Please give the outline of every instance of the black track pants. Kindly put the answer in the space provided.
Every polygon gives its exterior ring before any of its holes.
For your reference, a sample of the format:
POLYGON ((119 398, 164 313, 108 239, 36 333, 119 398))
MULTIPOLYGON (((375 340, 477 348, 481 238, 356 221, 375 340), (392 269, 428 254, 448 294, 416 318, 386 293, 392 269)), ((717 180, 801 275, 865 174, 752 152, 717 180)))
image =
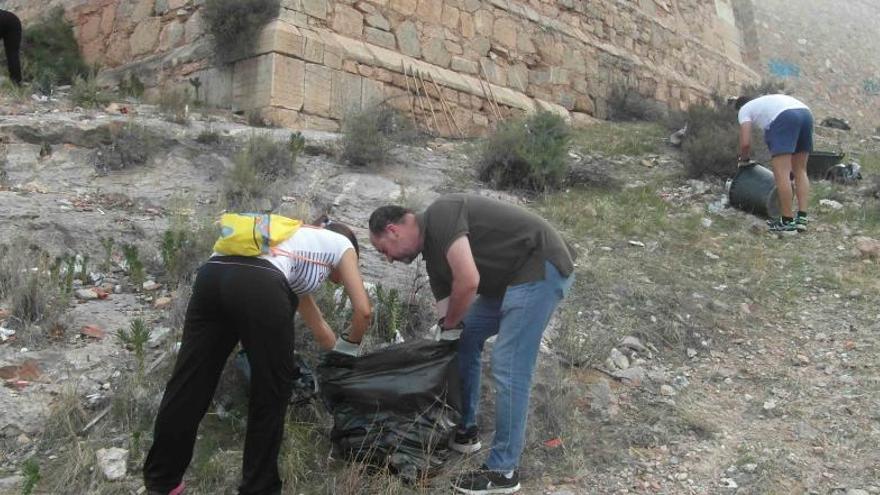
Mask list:
POLYGON ((20 56, 20 51, 22 35, 22 26, 18 17, 8 11, 0 10, 0 38, 2 38, 4 43, 5 52, 10 78, 13 82, 20 85, 22 80, 20 56))
POLYGON ((241 495, 278 494, 281 489, 277 460, 283 435, 285 415, 295 376, 293 319, 297 304, 296 296, 290 292, 282 274, 268 262, 256 258, 216 257, 200 268, 186 314, 181 348, 171 377, 167 385, 155 422, 154 441, 143 468, 146 489, 166 493, 179 484, 192 457, 198 426, 209 406, 225 363, 236 343, 240 340, 249 357, 251 369, 250 393, 246 437, 243 456, 241 495))

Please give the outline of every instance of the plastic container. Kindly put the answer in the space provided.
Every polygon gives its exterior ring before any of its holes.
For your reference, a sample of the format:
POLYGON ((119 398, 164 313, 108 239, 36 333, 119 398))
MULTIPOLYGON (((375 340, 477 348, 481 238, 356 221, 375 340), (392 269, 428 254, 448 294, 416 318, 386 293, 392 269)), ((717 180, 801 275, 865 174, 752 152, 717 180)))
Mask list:
POLYGON ((837 164, 842 162, 845 154, 841 152, 823 151, 812 151, 808 157, 807 166, 807 173, 809 178, 822 180, 826 179, 828 170, 837 164))
POLYGON ((729 199, 731 206, 746 212, 769 218, 777 218, 780 214, 780 210, 776 185, 772 171, 759 164, 754 164, 739 168, 730 185, 729 192, 729 199))

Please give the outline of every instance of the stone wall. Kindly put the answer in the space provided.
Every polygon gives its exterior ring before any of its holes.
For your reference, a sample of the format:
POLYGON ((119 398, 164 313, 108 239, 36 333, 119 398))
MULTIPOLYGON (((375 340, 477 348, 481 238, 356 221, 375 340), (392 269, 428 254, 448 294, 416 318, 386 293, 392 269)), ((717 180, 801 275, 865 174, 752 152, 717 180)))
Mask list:
POLYGON ((781 0, 762 0, 755 5, 761 57, 760 72, 766 77, 784 80, 793 93, 812 107, 817 120, 830 116, 848 119, 855 128, 873 133, 880 124, 880 53, 874 44, 880 37, 880 3, 873 0, 812 0, 808 2, 796 2, 781 0))
POLYGON ((213 62, 199 11, 204 0, 84 0, 67 3, 86 59, 102 65, 108 78, 133 70, 148 86, 162 87, 199 76, 208 94, 209 103, 227 103, 240 110, 258 109, 284 125, 335 129, 347 112, 383 100, 414 115, 423 126, 445 135, 482 133, 496 119, 544 108, 580 121, 606 117, 611 90, 620 85, 676 108, 706 101, 712 92, 731 93, 742 83, 758 77, 744 62, 743 15, 733 0, 282 0, 281 16, 266 27, 247 57, 223 65, 213 62))

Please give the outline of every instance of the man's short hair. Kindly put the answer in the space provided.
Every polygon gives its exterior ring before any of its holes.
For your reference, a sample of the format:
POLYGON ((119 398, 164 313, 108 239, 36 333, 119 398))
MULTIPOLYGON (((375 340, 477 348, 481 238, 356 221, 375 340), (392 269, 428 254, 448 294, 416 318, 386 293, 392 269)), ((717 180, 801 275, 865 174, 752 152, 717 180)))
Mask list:
POLYGON ((413 210, 396 205, 388 205, 377 208, 372 214, 369 219, 369 226, 371 234, 380 234, 384 231, 386 226, 390 224, 398 224, 402 222, 404 216, 408 213, 413 213, 413 210))
POLYGON ((754 96, 749 96, 743 95, 745 96, 740 96, 735 99, 734 103, 734 107, 736 110, 740 110, 744 105, 755 98, 754 96))

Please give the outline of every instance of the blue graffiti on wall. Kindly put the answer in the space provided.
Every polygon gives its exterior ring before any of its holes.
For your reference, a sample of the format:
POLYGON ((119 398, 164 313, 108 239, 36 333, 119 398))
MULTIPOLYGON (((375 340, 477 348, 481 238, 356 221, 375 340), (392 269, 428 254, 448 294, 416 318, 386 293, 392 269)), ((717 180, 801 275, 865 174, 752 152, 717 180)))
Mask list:
POLYGON ((880 81, 873 79, 866 79, 863 83, 864 90, 866 94, 873 95, 880 95, 880 81))
POLYGON ((796 78, 800 76, 800 67, 793 63, 783 60, 777 59, 773 59, 768 62, 768 67, 771 74, 777 77, 785 78, 789 77, 796 78))

